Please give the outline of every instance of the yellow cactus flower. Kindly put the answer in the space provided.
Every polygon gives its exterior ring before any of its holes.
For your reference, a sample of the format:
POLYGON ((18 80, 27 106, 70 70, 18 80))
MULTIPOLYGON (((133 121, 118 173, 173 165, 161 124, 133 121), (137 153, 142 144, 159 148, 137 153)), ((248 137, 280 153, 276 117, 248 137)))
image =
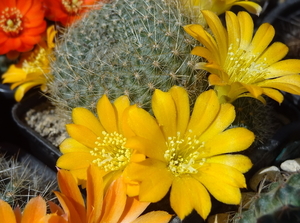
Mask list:
POLYGON ((253 37, 253 20, 247 12, 239 12, 237 16, 232 12, 226 11, 226 21, 227 31, 223 26, 219 18, 213 12, 204 10, 202 12, 213 34, 210 34, 200 25, 195 24, 184 26, 185 31, 205 46, 196 46, 191 53, 204 58, 209 62, 201 62, 196 65, 196 68, 205 70, 211 73, 209 77, 209 84, 214 85, 219 97, 222 102, 232 102, 239 97, 253 97, 265 102, 262 95, 266 95, 271 98, 281 103, 283 99, 283 95, 278 90, 300 95, 300 60, 294 59, 281 60, 288 53, 288 47, 284 44, 280 42, 276 42, 270 45, 275 33, 273 26, 267 23, 262 24, 253 37))
POLYGON ((57 166, 63 169, 70 170, 77 179, 79 184, 85 185, 86 177, 86 170, 90 164, 94 163, 96 165, 106 174, 105 179, 108 184, 114 179, 120 175, 130 162, 143 160, 145 155, 138 154, 133 150, 124 146, 128 137, 134 135, 132 131, 124 124, 124 110, 131 105, 127 96, 121 96, 111 103, 106 95, 103 95, 99 100, 97 104, 97 110, 98 118, 90 111, 88 109, 79 107, 72 110, 72 114, 73 124, 67 124, 66 127, 67 131, 71 138, 66 139, 60 144, 60 149, 63 154, 57 161, 57 166))
POLYGON ((50 64, 49 57, 52 52, 54 45, 53 41, 56 33, 54 26, 50 26, 47 30, 47 40, 43 39, 40 41, 32 51, 22 54, 20 59, 18 63, 11 65, 7 71, 2 75, 3 83, 7 83, 12 84, 11 89, 18 87, 15 93, 15 100, 19 102, 27 91, 36 86, 40 86, 41 91, 46 91, 46 84, 49 79, 51 79, 50 70, 50 64))
POLYGON ((249 12, 258 15, 261 13, 262 9, 260 5, 254 2, 246 0, 243 1, 239 0, 181 0, 181 2, 185 9, 189 12, 190 12, 190 16, 194 17, 198 17, 198 21, 199 23, 204 25, 205 21, 201 13, 202 10, 209 10, 213 12, 217 15, 219 15, 231 9, 231 7, 236 5, 244 8, 249 12))
POLYGON ((233 121, 235 117, 235 111, 233 105, 226 103, 221 105, 214 90, 210 90, 203 93, 196 100, 193 111, 190 117, 190 106, 187 91, 183 88, 174 85, 167 93, 156 89, 152 99, 152 107, 155 118, 146 111, 133 105, 126 111, 129 125, 136 135, 128 139, 125 146, 137 150, 146 155, 147 159, 137 163, 132 163, 127 170, 129 178, 140 182, 140 188, 139 197, 141 201, 157 202, 163 198, 171 187, 170 200, 171 207, 182 220, 194 209, 205 219, 211 210, 211 201, 208 191, 219 201, 229 204, 238 204, 241 199, 240 188, 246 187, 245 178, 243 174, 251 168, 252 164, 248 157, 238 154, 231 154, 247 149, 254 140, 254 134, 250 131, 241 127, 225 130, 233 121))
POLYGON ((115 223, 123 223, 127 222, 136 223, 141 222, 148 223, 152 222, 159 223, 168 223, 172 216, 166 212, 162 211, 155 211, 139 216, 147 207, 151 203, 139 201, 137 197, 128 197, 126 194, 126 186, 121 176, 112 182, 105 194, 104 191, 104 184, 101 171, 95 166, 91 165, 87 170, 87 178, 86 199, 83 198, 82 194, 77 185, 76 180, 70 172, 65 170, 58 170, 58 179, 59 187, 61 192, 56 191, 54 192, 58 199, 63 209, 62 211, 59 206, 51 202, 49 202, 52 214, 48 216, 47 222, 76 223, 104 223, 108 222, 115 223))

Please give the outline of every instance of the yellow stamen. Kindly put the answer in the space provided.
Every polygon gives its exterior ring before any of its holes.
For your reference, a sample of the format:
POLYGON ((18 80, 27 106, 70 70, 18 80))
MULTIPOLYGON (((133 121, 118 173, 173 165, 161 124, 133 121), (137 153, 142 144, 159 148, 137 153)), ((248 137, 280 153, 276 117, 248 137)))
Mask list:
POLYGON ((128 164, 130 160, 132 154, 132 150, 125 147, 124 146, 126 142, 126 138, 123 135, 116 132, 108 133, 104 131, 102 133, 103 136, 96 139, 99 140, 95 142, 95 148, 90 152, 92 156, 93 156, 97 157, 93 161, 93 162, 106 171, 113 171, 118 170, 122 168, 128 164))
POLYGON ((81 0, 62 0, 62 3, 66 11, 71 14, 75 14, 79 13, 79 12, 82 8, 83 1, 81 0))
POLYGON ((20 11, 20 10, 14 7, 15 8, 10 8, 6 7, 0 14, 0 30, 1 28, 4 32, 13 37, 19 35, 19 34, 23 29, 22 24, 22 20, 23 16, 20 11))

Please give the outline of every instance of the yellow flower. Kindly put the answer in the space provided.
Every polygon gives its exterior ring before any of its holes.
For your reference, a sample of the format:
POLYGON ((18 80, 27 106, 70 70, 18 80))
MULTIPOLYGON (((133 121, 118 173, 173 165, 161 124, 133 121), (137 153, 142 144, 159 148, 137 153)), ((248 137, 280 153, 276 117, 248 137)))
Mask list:
POLYGON ((72 110, 72 117, 74 124, 70 124, 66 125, 67 131, 71 138, 66 139, 60 144, 60 149, 63 154, 57 161, 57 166, 64 169, 70 170, 78 180, 78 184, 84 184, 86 177, 86 170, 91 163, 95 164, 106 173, 105 179, 108 183, 121 174, 130 162, 142 160, 144 159, 144 155, 135 153, 135 151, 124 146, 128 137, 133 135, 133 132, 123 123, 124 117, 124 110, 131 105, 127 96, 122 96, 116 99, 113 104, 109 100, 105 94, 99 100, 97 104, 97 110, 98 118, 96 118, 92 112, 84 108, 79 107, 72 110))
POLYGON ((244 8, 251 13, 258 15, 259 15, 262 10, 261 6, 258 4, 254 2, 246 0, 245 1, 235 0, 181 0, 182 3, 185 9, 185 10, 190 11, 191 15, 191 16, 199 18, 198 22, 204 25, 205 23, 205 19, 203 22, 203 17, 201 13, 202 10, 209 10, 213 12, 218 15, 219 15, 231 9, 231 7, 235 5, 240 6, 244 8))
POLYGON ((294 59, 290 59, 279 61, 288 53, 288 48, 284 43, 276 42, 269 46, 275 34, 274 28, 270 24, 265 23, 260 26, 253 38, 253 20, 247 12, 240 12, 236 15, 230 11, 226 12, 226 21, 227 31, 222 25, 221 21, 214 13, 204 10, 202 12, 213 34, 213 37, 199 25, 188 25, 184 27, 187 32, 205 46, 196 46, 191 53, 207 59, 208 62, 201 62, 196 65, 196 68, 205 70, 211 73, 209 77, 209 81, 210 85, 214 85, 219 97, 222 102, 231 102, 240 97, 253 97, 265 102, 262 94, 266 95, 280 103, 283 99, 282 95, 278 90, 285 91, 294 94, 300 94, 300 60, 294 59))
POLYGON ((46 209, 47 211, 46 203, 42 197, 38 196, 39 197, 32 198, 26 205, 22 215, 20 208, 16 207, 13 211, 9 204, 2 200, 0 200, 0 218, 2 223, 40 223, 45 222, 41 220, 46 217, 46 209))
POLYGON ((111 183, 105 195, 103 192, 104 187, 101 170, 92 165, 87 170, 87 186, 86 190, 87 194, 85 202, 74 178, 70 172, 65 170, 58 170, 58 179, 59 187, 61 192, 54 192, 56 195, 63 209, 63 212, 58 206, 51 202, 49 204, 52 213, 56 213, 56 215, 49 216, 48 222, 75 223, 103 223, 107 222, 116 223, 129 222, 136 223, 140 222, 147 223, 153 222, 158 223, 165 223, 169 222, 171 215, 163 211, 155 211, 138 217, 146 208, 150 204, 147 202, 141 202, 135 197, 127 197, 126 192, 126 187, 123 180, 119 178, 111 183))
POLYGON ((128 167, 128 174, 131 179, 141 182, 139 197, 141 201, 157 202, 165 196, 171 187, 170 199, 171 207, 182 220, 194 209, 205 219, 211 210, 211 203, 208 191, 219 201, 229 204, 238 204, 241 199, 240 188, 246 187, 245 179, 243 174, 251 168, 252 164, 248 157, 238 154, 231 154, 247 149, 254 140, 254 134, 248 130, 242 127, 225 130, 235 118, 234 106, 228 103, 220 105, 214 89, 201 94, 197 99, 191 117, 188 95, 184 88, 174 86, 167 92, 155 90, 152 100, 152 107, 155 118, 144 110, 133 105, 127 110, 128 124, 137 135, 128 139, 126 146, 138 150, 150 158, 138 163, 134 163, 128 167))
POLYGON ((3 83, 8 83, 12 84, 11 89, 18 87, 15 93, 15 99, 19 102, 27 91, 36 86, 40 86, 41 91, 46 91, 46 84, 48 79, 51 79, 50 70, 49 60, 49 56, 52 52, 54 45, 53 40, 55 36, 56 32, 54 26, 50 26, 47 30, 47 40, 43 39, 40 42, 31 52, 23 53, 18 63, 11 65, 7 71, 2 77, 4 78, 3 83))

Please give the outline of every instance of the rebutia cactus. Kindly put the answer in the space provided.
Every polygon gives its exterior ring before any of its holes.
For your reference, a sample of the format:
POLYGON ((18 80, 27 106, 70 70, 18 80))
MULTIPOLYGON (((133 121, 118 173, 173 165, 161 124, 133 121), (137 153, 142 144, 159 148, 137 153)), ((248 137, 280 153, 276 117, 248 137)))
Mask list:
POLYGON ((134 1, 130 0, 114 0, 111 4, 106 4, 100 9, 93 10, 80 21, 68 29, 57 45, 55 55, 56 59, 52 64, 53 81, 49 85, 51 98, 57 106, 68 112, 75 107, 85 107, 95 112, 96 101, 105 93, 112 101, 122 95, 128 95, 131 101, 146 109, 150 109, 150 100, 154 89, 160 89, 166 91, 174 85, 184 86, 189 92, 192 99, 207 88, 207 84, 204 71, 195 71, 194 65, 200 59, 190 54, 195 42, 183 29, 182 26, 191 23, 191 20, 180 13, 179 4, 175 5, 175 0, 171 5, 161 0, 157 1, 153 0, 134 1))
POLYGON ((254 200, 249 209, 234 216, 233 222, 238 223, 254 223, 258 222, 263 223, 283 223, 287 222, 292 223, 300 221, 300 217, 299 213, 300 207, 300 201, 299 197, 300 191, 300 172, 292 175, 288 178, 286 182, 278 182, 272 183, 269 187, 269 191, 258 195, 256 200, 254 200), (297 221, 292 220, 297 218, 297 221))

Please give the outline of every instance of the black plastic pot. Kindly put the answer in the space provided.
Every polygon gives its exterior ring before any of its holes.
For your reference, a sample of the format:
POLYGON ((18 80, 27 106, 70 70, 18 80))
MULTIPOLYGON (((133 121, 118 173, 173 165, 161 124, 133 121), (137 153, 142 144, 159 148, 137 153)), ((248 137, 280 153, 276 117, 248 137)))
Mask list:
POLYGON ((38 159, 50 167, 50 168, 55 169, 57 159, 61 154, 58 148, 54 146, 54 145, 44 138, 38 133, 28 126, 24 120, 24 116, 29 109, 37 105, 46 101, 47 99, 38 92, 36 92, 30 95, 29 95, 20 102, 14 105, 12 109, 12 117, 14 121, 18 127, 21 134, 23 135, 24 139, 28 144, 28 151, 32 154, 38 159))

